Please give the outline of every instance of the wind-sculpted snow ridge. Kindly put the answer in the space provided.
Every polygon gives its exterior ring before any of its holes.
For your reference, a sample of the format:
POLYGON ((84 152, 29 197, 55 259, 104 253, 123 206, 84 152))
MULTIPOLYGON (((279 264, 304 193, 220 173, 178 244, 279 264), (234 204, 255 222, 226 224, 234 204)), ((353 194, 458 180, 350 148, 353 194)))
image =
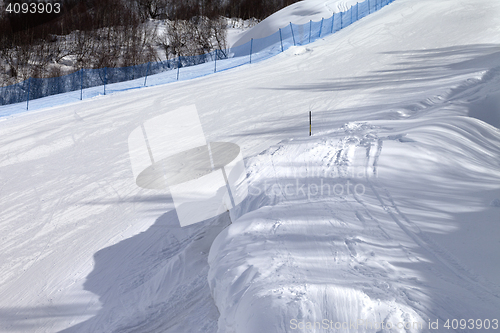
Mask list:
POLYGON ((438 322, 442 332, 447 318, 497 318, 500 307, 499 268, 487 264, 489 258, 494 259, 500 228, 498 208, 488 205, 499 194, 497 181, 500 177, 500 133, 487 124, 464 116, 443 119, 350 123, 329 136, 285 141, 251 160, 248 167, 252 195, 236 215, 244 214, 217 237, 211 249, 209 281, 220 313, 219 332, 292 332, 316 323, 315 329, 302 330, 308 332, 400 332, 403 327, 408 332, 429 332, 429 325, 438 322), (477 263, 478 253, 484 258, 483 265, 477 263), (472 246, 477 254, 469 253, 472 246))

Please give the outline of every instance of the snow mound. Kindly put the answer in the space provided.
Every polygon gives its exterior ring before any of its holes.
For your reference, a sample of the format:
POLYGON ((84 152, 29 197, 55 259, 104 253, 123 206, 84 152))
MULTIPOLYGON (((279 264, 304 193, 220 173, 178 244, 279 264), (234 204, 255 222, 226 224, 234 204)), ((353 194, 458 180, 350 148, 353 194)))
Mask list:
POLYGON ((487 135, 489 126, 472 118, 456 117, 431 121, 395 121, 378 127, 377 122, 349 123, 326 137, 285 141, 251 160, 248 167, 251 195, 238 213, 234 212, 233 219, 241 216, 215 239, 209 255, 209 282, 220 313, 219 332, 283 332, 312 325, 316 332, 332 330, 346 324, 354 333, 388 331, 387 327, 407 327, 407 332, 425 332, 429 322, 447 318, 470 316, 494 317, 500 307, 500 288, 496 283, 500 268, 490 263, 495 260, 496 238, 500 231, 497 221, 488 218, 492 212, 481 210, 479 194, 496 189, 491 180, 500 178, 500 166, 495 156, 500 156, 500 132, 487 135), (474 244, 478 237, 482 238, 483 244, 474 244), (479 255, 484 259, 482 264, 476 263, 479 255), (406 136, 412 137, 411 141, 400 139, 406 136), (433 169, 433 174, 420 172, 433 169), (493 236, 484 236, 485 229, 493 236), (467 243, 466 250, 459 250, 467 243), (473 243, 476 250, 471 253, 473 243))
POLYGON ((288 51, 288 53, 292 53, 294 55, 300 55, 308 53, 314 51, 312 50, 314 49, 303 46, 291 46, 288 51))

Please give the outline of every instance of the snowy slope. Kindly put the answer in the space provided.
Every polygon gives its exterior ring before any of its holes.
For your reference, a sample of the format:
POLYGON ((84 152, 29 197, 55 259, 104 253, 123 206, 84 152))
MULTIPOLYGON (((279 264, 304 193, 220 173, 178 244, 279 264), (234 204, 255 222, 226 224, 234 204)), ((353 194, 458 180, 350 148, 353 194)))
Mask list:
POLYGON ((238 38, 232 37, 229 43, 232 47, 238 46, 250 41, 252 38, 256 39, 266 37, 287 26, 291 23, 301 25, 309 22, 310 20, 315 21, 320 21, 323 19, 329 18, 335 13, 347 11, 351 6, 355 6, 358 1, 352 0, 345 1, 333 0, 308 0, 304 1, 300 1, 285 8, 271 15, 255 26, 239 35, 238 38))
MULTIPOLYGON (((500 2, 493 0, 464 1, 400 0, 335 34, 306 47, 293 48, 267 61, 189 81, 113 94, 16 116, 0 121, 0 332, 292 332, 290 320, 363 320, 410 323, 440 320, 439 332, 451 332, 443 326, 445 319, 495 319, 499 312, 500 157, 499 109, 500 55, 500 2), (228 216, 180 229, 169 192, 138 189, 133 182, 127 147, 128 134, 147 119, 196 102, 207 140, 236 142, 242 149, 253 195, 231 213, 233 224, 222 231, 229 222, 228 216), (322 181, 333 186, 338 183, 364 186, 364 194, 306 194, 322 181), (308 110, 313 109, 313 137, 308 137, 308 110), (257 189, 272 188, 268 196, 257 189)), ((360 327, 342 332, 366 332, 385 331, 360 327)), ((484 328, 465 331, 488 332, 484 328)))

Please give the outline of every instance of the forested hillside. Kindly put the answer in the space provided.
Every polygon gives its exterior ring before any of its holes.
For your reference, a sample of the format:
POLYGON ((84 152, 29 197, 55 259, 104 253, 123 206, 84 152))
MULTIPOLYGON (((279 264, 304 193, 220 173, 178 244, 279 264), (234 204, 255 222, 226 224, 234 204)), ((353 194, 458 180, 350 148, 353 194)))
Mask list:
POLYGON ((12 84, 33 77, 50 77, 64 75, 83 68, 97 68, 127 66, 176 57, 202 54, 213 50, 226 48, 226 34, 227 18, 254 19, 261 20, 278 10, 297 1, 293 0, 203 0, 199 1, 163 0, 64 0, 49 2, 32 1, 27 3, 16 0, 0 1, 0 86, 12 84))

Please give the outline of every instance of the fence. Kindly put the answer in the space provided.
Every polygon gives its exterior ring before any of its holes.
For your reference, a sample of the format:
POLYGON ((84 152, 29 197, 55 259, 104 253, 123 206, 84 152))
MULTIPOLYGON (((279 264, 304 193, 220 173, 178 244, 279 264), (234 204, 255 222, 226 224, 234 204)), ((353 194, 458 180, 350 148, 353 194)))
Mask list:
MULTIPOLYGON (((30 100, 62 93, 77 91, 79 99, 83 99, 85 89, 102 86, 102 94, 144 86, 160 84, 199 77, 250 63, 258 62, 271 57, 293 46, 300 45, 305 45, 339 30, 395 1, 393 0, 366 0, 351 7, 348 11, 336 13, 331 17, 317 22, 311 22, 301 25, 289 24, 268 37, 252 40, 245 44, 225 50, 218 50, 202 55, 186 57, 179 57, 175 59, 127 67, 92 69, 82 69, 74 73, 59 77, 49 78, 31 78, 20 83, 0 88, 0 105, 4 105, 25 102, 28 110, 30 100), (110 88, 110 84, 129 81, 124 85, 115 85, 110 88), (154 74, 165 74, 159 76, 154 74)), ((89 97, 87 92, 84 97, 89 97)))

